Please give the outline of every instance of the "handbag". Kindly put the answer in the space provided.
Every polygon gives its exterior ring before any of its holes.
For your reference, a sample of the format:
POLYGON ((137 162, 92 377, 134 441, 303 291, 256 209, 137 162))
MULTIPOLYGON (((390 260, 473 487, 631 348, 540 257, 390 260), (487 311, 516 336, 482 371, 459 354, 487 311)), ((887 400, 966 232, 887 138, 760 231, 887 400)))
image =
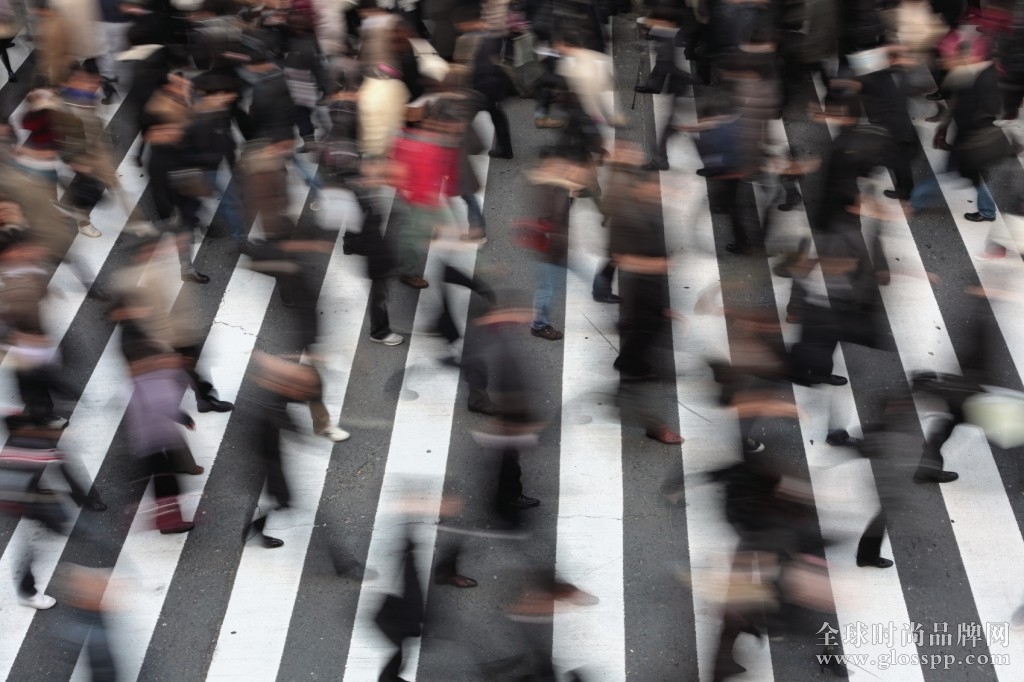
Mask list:
POLYGON ((297 402, 308 402, 321 394, 321 379, 315 368, 309 365, 260 352, 255 354, 255 382, 263 388, 297 402))
POLYGON ((209 183, 203 170, 198 168, 189 168, 172 171, 167 174, 172 190, 185 197, 194 198, 211 197, 214 193, 214 187, 209 183))
POLYGON ((966 177, 977 174, 1011 154, 1011 146, 1005 135, 1001 129, 992 125, 986 125, 968 131, 962 141, 958 141, 956 148, 957 160, 959 171, 966 177))
POLYGON ((360 175, 361 159, 356 143, 348 140, 329 141, 324 145, 321 157, 321 168, 329 180, 339 180, 360 175))
POLYGON ((981 393, 968 398, 964 403, 964 412, 967 421, 982 428, 988 440, 1000 448, 1009 449, 1024 446, 1024 393, 1004 389, 996 392, 981 393))

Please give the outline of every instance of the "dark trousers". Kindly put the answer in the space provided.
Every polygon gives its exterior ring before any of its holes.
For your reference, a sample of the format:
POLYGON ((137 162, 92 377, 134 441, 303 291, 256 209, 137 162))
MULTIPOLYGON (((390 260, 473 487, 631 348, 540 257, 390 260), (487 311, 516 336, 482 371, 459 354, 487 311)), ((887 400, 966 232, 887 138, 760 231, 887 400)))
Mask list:
POLYGON ((752 211, 749 206, 741 205, 740 196, 742 188, 751 186, 749 182, 740 178, 714 178, 708 180, 709 201, 714 210, 725 211, 729 212, 733 235, 733 242, 738 250, 742 252, 749 249, 760 231, 760 225, 755 222, 757 214, 756 209, 752 211))
POLYGON ((495 151, 511 153, 512 149, 510 127, 510 123, 499 102, 488 100, 486 110, 490 116, 494 127, 494 141, 492 149, 495 151))
POLYGON ((487 362, 485 356, 478 349, 470 347, 469 352, 464 352, 462 364, 462 374, 469 388, 468 405, 472 407, 489 405, 490 400, 487 392, 489 381, 489 375, 487 362))
POLYGON ((180 207, 182 203, 182 197, 172 188, 168 174, 177 169, 178 154, 177 149, 169 145, 151 145, 148 169, 152 199, 159 221, 169 221, 174 215, 175 209, 180 207))
POLYGON ((281 430, 273 418, 264 418, 259 426, 261 463, 263 467, 266 478, 268 494, 273 497, 279 507, 287 507, 290 503, 290 493, 283 470, 280 445, 281 430))
POLYGON ((389 323, 388 307, 389 289, 389 280, 385 278, 371 280, 369 302, 370 328, 370 337, 377 339, 382 339, 392 332, 389 323))
POLYGON ((667 276, 642 274, 620 271, 619 282, 621 300, 620 309, 620 352, 615 364, 616 368, 625 375, 639 376, 651 373, 651 356, 658 342, 666 340, 670 331, 664 311, 670 307, 668 297, 667 276))
POLYGON ((398 682, 402 680, 399 676, 402 667, 403 655, 402 643, 404 638, 389 636, 387 637, 397 648, 395 652, 385 665, 378 679, 379 682, 398 682))
POLYGON ((880 551, 886 527, 886 515, 882 509, 877 514, 869 523, 862 535, 858 545, 856 559, 858 563, 874 564, 880 557, 880 551))
POLYGON ((736 639, 744 632, 751 633, 757 632, 751 619, 736 610, 727 608, 723 614, 723 622, 715 661, 714 682, 718 682, 732 676, 732 670, 735 663, 733 656, 733 650, 736 639))
POLYGON ((164 450, 150 455, 146 459, 146 463, 153 481, 157 510, 157 528, 161 530, 170 529, 181 525, 183 521, 177 499, 180 489, 175 471, 175 458, 173 453, 164 450))
POLYGON ((523 488, 521 480, 522 472, 519 460, 519 452, 511 447, 502 451, 497 490, 497 502, 501 504, 518 499, 523 493, 523 488))
POLYGON ((839 341, 839 334, 834 314, 831 309, 812 304, 804 301, 801 310, 802 331, 800 341, 791 348, 791 364, 797 376, 825 377, 831 375, 833 366, 833 356, 835 348, 839 341))
POLYGON ((922 454, 916 474, 926 476, 931 475, 943 470, 944 460, 941 454, 941 448, 949 438, 957 425, 965 421, 962 402, 958 402, 948 405, 952 417, 942 419, 933 433, 927 436, 923 449, 922 454))
POLYGON ((602 298, 612 295, 612 285, 616 269, 614 263, 609 259, 602 268, 598 270, 594 278, 592 286, 592 296, 595 298, 602 298))
POLYGON ((25 406, 24 413, 35 422, 40 424, 48 422, 55 418, 54 405, 50 390, 54 385, 53 373, 48 366, 29 369, 16 371, 16 377, 18 388, 25 406))
POLYGON ((554 92, 566 86, 564 79, 554 72, 558 61, 551 57, 546 57, 541 62, 544 72, 532 85, 536 99, 536 110, 538 114, 548 115, 554 92))
POLYGON ((304 138, 315 135, 315 129, 312 120, 312 110, 308 107, 295 105, 295 112, 296 124, 300 135, 304 138))
POLYGON ((191 345, 177 348, 174 350, 185 360, 184 369, 189 377, 190 385, 194 391, 198 402, 206 401, 214 397, 215 390, 211 382, 207 381, 198 373, 197 364, 201 349, 198 345, 191 345))
POLYGON ((911 165, 916 155, 918 144, 909 142, 898 142, 898 153, 891 155, 891 169, 895 188, 900 200, 909 200, 914 184, 911 165))

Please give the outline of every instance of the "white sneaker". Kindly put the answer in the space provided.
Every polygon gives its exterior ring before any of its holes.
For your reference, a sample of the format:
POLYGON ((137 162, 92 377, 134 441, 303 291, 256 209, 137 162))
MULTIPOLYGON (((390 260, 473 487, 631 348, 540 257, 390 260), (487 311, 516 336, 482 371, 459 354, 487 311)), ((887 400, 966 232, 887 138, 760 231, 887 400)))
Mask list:
POLYGON ((336 426, 329 426, 318 433, 334 442, 341 442, 346 440, 350 437, 350 433, 336 426))
POLYGON ((153 224, 147 221, 133 220, 128 223, 125 227, 125 231, 137 237, 143 238, 156 236, 160 233, 153 225, 153 224))
POLYGON ((380 339, 375 338, 371 336, 370 340, 376 343, 381 343, 388 346, 396 346, 402 344, 404 340, 402 336, 393 332, 380 339))
POLYGON ((51 608, 57 604, 56 598, 38 592, 30 597, 19 597, 19 603, 24 606, 34 608, 38 610, 46 610, 51 608))
POLYGON ((85 220, 78 223, 78 232, 84 236, 91 238, 97 238, 103 235, 89 220, 85 220))

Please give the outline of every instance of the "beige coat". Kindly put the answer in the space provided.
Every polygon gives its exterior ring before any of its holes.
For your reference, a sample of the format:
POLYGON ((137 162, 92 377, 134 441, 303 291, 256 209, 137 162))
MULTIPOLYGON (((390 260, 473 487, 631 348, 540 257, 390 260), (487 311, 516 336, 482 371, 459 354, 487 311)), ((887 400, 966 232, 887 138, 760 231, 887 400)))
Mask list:
POLYGON ((395 137, 400 132, 405 120, 405 111, 410 95, 407 87, 401 80, 395 79, 366 78, 359 90, 359 139, 361 151, 367 156, 378 157, 387 155, 395 137))
POLYGON ((0 194, 14 198, 19 204, 28 222, 30 239, 44 246, 55 260, 63 257, 77 234, 72 228, 69 219, 58 211, 53 204, 57 199, 56 184, 36 174, 11 165, 4 165, 0 171, 0 194))
POLYGON ((147 308, 150 315, 139 322, 149 338, 166 345, 166 352, 196 344, 200 339, 197 321, 193 312, 196 308, 187 301, 174 305, 176 296, 189 296, 189 287, 178 289, 167 284, 178 280, 179 264, 172 249, 165 253, 159 253, 148 263, 131 265, 120 271, 115 282, 115 291, 131 305, 147 308))

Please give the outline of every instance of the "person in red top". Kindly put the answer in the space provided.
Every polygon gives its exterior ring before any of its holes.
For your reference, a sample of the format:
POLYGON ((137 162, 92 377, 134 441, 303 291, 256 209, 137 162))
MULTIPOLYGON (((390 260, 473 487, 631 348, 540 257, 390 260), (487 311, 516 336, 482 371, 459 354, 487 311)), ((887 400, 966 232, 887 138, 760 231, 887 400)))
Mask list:
POLYGON ((426 288, 429 284, 421 275, 429 243, 438 228, 453 225, 453 220, 447 205, 445 188, 448 184, 457 185, 457 156, 460 122, 443 104, 438 104, 424 112, 423 120, 415 127, 408 125, 396 141, 391 153, 392 183, 397 191, 397 204, 402 212, 399 246, 399 260, 400 280, 408 286, 419 289, 426 288))

